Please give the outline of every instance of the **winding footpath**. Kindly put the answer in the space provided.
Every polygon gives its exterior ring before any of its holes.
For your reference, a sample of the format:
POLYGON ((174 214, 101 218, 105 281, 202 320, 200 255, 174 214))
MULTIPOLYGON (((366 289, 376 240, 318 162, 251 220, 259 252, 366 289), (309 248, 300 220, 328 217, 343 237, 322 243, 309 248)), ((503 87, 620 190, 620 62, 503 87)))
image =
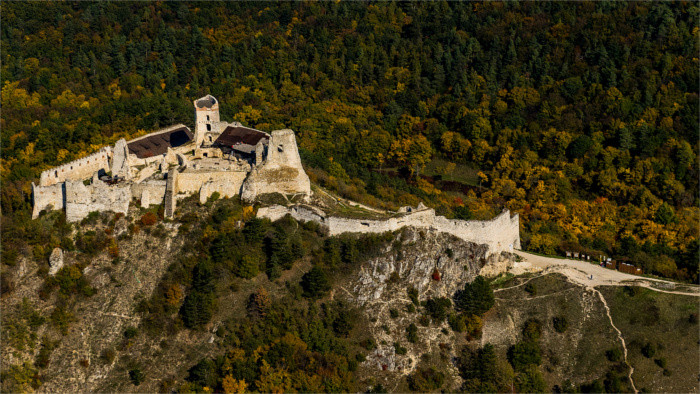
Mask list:
MULTIPOLYGON (((533 279, 552 273, 559 273, 565 275, 569 281, 582 286, 591 292, 597 294, 605 309, 608 318, 612 327, 616 332, 623 348, 624 361, 629 367, 628 379, 634 392, 638 393, 632 376, 635 368, 627 360, 628 350, 622 333, 614 324, 609 307, 603 295, 596 287, 601 286, 639 286, 655 291, 666 293, 700 297, 700 286, 677 283, 659 279, 642 277, 602 267, 585 261, 546 257, 515 250, 515 254, 521 257, 523 261, 516 263, 512 271, 516 273, 537 272, 537 275, 513 287, 521 286, 533 279)), ((496 292, 505 289, 497 289, 496 292)))

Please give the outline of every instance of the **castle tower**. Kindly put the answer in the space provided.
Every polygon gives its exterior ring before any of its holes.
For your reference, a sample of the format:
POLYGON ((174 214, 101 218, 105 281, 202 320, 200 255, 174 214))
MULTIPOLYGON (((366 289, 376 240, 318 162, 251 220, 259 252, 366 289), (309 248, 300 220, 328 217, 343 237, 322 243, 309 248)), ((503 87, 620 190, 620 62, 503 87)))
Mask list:
POLYGON ((195 142, 197 147, 201 146, 202 143, 205 142, 205 137, 207 133, 218 133, 220 125, 219 108, 217 99, 210 95, 208 95, 194 101, 195 113, 195 142))

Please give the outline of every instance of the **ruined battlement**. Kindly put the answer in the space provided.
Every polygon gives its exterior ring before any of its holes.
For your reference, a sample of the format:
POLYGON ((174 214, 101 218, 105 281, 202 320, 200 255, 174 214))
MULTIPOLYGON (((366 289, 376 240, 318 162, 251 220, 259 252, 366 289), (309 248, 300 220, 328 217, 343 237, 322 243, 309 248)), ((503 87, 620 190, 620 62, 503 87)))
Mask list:
POLYGON ((357 219, 329 216, 319 209, 303 205, 288 207, 274 205, 269 207, 263 207, 258 210, 257 216, 273 220, 277 220, 288 214, 298 221, 314 221, 327 229, 330 235, 336 235, 346 233, 380 233, 397 230, 405 227, 428 228, 451 234, 466 241, 487 245, 489 249, 488 255, 504 252, 511 252, 515 249, 520 249, 519 222, 519 214, 511 216, 509 211, 505 210, 495 218, 487 221, 447 219, 443 216, 437 216, 434 210, 429 208, 413 209, 399 216, 381 220, 375 219, 357 219))
POLYGON ((109 161, 112 156, 112 150, 110 146, 102 148, 98 151, 88 156, 74 160, 42 172, 40 177, 39 186, 49 186, 69 180, 81 180, 89 178, 96 172, 100 170, 109 171, 110 166, 109 161))

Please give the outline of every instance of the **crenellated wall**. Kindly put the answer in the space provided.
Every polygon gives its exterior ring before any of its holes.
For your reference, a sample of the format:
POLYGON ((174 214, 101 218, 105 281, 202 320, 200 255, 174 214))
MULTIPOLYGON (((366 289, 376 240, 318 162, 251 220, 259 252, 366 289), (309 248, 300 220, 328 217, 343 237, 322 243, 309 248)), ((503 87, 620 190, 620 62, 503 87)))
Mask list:
POLYGON ((320 211, 306 206, 296 206, 288 208, 277 205, 269 207, 263 207, 258 210, 258 217, 265 217, 271 220, 276 220, 288 214, 300 221, 314 221, 328 229, 330 235, 336 235, 344 233, 380 233, 397 230, 403 227, 410 226, 420 228, 430 228, 453 235, 466 241, 487 245, 489 249, 489 254, 493 254, 520 248, 519 226, 519 215, 510 216, 510 212, 505 210, 494 219, 487 221, 468 221, 449 219, 442 216, 436 216, 434 209, 425 209, 411 212, 401 216, 382 220, 366 220, 327 216, 320 211))
POLYGON ((112 148, 108 146, 101 149, 97 152, 85 157, 72 161, 42 172, 40 178, 39 186, 48 186, 63 182, 67 180, 82 180, 90 178, 96 172, 102 169, 106 171, 110 171, 110 161, 112 154, 112 148))

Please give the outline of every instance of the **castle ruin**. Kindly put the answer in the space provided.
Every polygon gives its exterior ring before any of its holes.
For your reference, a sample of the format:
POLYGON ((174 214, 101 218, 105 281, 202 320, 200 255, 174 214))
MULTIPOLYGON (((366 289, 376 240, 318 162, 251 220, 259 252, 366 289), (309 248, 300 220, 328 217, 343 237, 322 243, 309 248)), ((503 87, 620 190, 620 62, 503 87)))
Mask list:
POLYGON ((136 199, 143 208, 155 204, 164 204, 166 217, 173 218, 177 200, 199 193, 200 202, 204 202, 216 192, 223 197, 241 196, 245 201, 253 201, 260 195, 273 192, 307 197, 311 194, 309 178, 302 167, 293 130, 286 129, 268 133, 244 126, 237 122, 229 123, 220 120, 218 100, 209 94, 193 102, 195 111, 195 128, 194 135, 187 126, 180 124, 127 141, 121 138, 113 147, 106 147, 91 155, 42 172, 38 186, 32 183, 34 199, 33 219, 43 210, 65 210, 67 220, 71 222, 79 221, 93 211, 112 211, 126 214, 131 201, 136 199))
MULTIPOLYGON (((174 218, 178 200, 198 193, 200 202, 204 204, 215 192, 224 197, 240 196, 244 201, 251 202, 266 194, 279 193, 288 196, 301 196, 307 202, 311 194, 310 180, 303 168, 293 131, 288 129, 278 130, 268 133, 244 126, 237 122, 230 123, 220 120, 218 100, 209 94, 193 102, 195 113, 195 134, 186 126, 179 124, 128 141, 121 139, 112 147, 106 147, 90 155, 42 172, 38 186, 32 182, 34 200, 33 219, 43 210, 65 210, 67 222, 77 222, 93 211, 109 211, 126 214, 133 199, 143 207, 163 204, 165 218, 174 218)), ((296 205, 289 207, 275 205, 259 208, 257 216, 276 220, 288 214, 298 220, 317 222, 332 235, 349 232, 364 233, 377 233, 397 230, 406 226, 431 229, 451 234, 464 240, 489 246, 488 256, 520 249, 519 217, 506 211, 490 221, 465 221, 436 216, 435 211, 420 204, 417 208, 405 207, 394 215, 383 219, 352 219, 326 215, 322 209, 309 205, 296 205)))

